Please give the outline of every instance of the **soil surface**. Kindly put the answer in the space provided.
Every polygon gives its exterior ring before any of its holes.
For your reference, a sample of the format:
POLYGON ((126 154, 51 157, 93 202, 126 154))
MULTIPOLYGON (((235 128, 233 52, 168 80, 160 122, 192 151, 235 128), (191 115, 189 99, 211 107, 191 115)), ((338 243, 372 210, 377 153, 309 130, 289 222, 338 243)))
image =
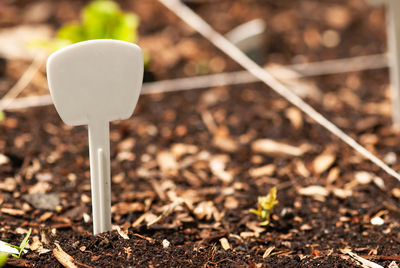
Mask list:
MULTIPOLYGON (((94 236, 92 230, 87 128, 65 126, 52 106, 6 111, 0 127, 0 240, 17 246, 32 227, 27 253, 21 259, 9 258, 8 267, 359 267, 356 255, 385 267, 400 263, 400 183, 354 151, 303 114, 262 83, 247 84, 141 96, 132 119, 111 123, 112 217, 115 230, 94 236), (259 226, 260 220, 248 210, 257 207, 257 197, 265 195, 276 186, 278 203, 273 210, 270 224, 266 227, 259 226), (276 151, 270 150, 270 143, 279 143, 276 151)), ((217 1, 184 1, 221 33, 226 33, 235 27, 254 18, 262 18, 266 23, 265 43, 256 58, 261 65, 301 63, 382 53, 386 50, 384 9, 368 7, 362 0, 297 1, 293 0, 267 1, 263 0, 217 1)), ((295 81, 294 85, 308 85, 301 88, 302 95, 310 104, 395 169, 400 171, 400 136, 392 129, 388 73, 386 69, 314 77, 295 81)), ((151 58, 146 82, 240 70, 239 66, 182 22, 155 0, 141 1, 119 1, 123 8, 137 13, 140 17, 139 43, 151 58)), ((26 25, 46 24, 55 29, 67 21, 78 19, 78 12, 87 1, 10 1, 0 3, 0 30, 26 25), (44 14, 37 15, 33 10, 39 6, 44 14)), ((1 79, 0 95, 4 96, 32 62, 28 59, 8 59, 6 72, 1 79)), ((48 94, 44 66, 20 95, 27 96, 48 94)))

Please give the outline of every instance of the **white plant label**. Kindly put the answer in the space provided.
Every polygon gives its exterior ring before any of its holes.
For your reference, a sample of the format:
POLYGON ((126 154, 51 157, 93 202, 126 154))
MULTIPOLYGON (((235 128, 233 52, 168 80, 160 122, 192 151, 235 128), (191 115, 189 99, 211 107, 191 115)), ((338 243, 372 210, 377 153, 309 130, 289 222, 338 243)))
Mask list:
POLYGON ((140 94, 143 77, 143 56, 141 50, 138 46, 128 42, 113 40, 92 40, 73 44, 52 54, 47 61, 47 75, 50 92, 54 105, 62 120, 67 124, 72 126, 83 125, 88 125, 89 133, 89 144, 93 221, 93 233, 96 234, 111 230, 111 209, 110 155, 109 134, 109 121, 127 119, 132 115, 140 94))
POLYGON ((391 82, 392 108, 392 118, 394 125, 395 129, 400 129, 400 0, 368 0, 371 4, 375 5, 379 5, 386 4, 387 29, 388 37, 389 62, 391 82))

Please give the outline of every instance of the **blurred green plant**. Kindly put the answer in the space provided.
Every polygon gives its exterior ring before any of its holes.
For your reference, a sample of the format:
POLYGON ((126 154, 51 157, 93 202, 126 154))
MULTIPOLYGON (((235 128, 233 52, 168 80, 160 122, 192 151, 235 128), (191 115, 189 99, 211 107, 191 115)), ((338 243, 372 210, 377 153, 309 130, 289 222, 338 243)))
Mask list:
POLYGON ((18 250, 19 254, 10 254, 14 257, 19 259, 21 256, 24 250, 28 243, 30 235, 31 235, 32 230, 30 227, 27 234, 19 246, 12 245, 10 244, 6 244, 6 245, 14 248, 18 250))
POLYGON ((261 226, 265 226, 269 225, 270 221, 270 217, 273 209, 276 204, 278 204, 278 200, 276 199, 277 195, 277 191, 276 187, 272 187, 274 188, 271 188, 268 194, 269 195, 258 197, 258 205, 257 209, 250 209, 250 212, 258 216, 260 220, 260 224, 261 226))
POLYGON ((0 268, 4 266, 5 266, 6 263, 8 258, 8 253, 2 252, 0 252, 0 268))
POLYGON ((31 42, 29 45, 44 48, 50 52, 53 52, 61 48, 71 44, 83 41, 95 39, 113 39, 130 42, 135 42, 137 39, 137 28, 139 24, 139 19, 134 13, 126 13, 121 10, 118 4, 110 0, 95 0, 86 6, 81 13, 81 17, 82 23, 73 23, 62 26, 58 31, 55 39, 51 40, 40 40, 31 42))

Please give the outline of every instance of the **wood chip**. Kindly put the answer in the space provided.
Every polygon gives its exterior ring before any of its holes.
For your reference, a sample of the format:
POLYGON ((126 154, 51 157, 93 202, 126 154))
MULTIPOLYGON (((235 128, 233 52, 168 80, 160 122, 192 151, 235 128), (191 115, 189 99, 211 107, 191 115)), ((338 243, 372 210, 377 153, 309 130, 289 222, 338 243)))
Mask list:
POLYGON ((300 230, 305 231, 309 231, 313 229, 311 225, 307 224, 302 224, 304 225, 300 226, 300 230))
POLYGON ((39 222, 44 222, 50 218, 54 215, 53 212, 49 211, 45 212, 39 217, 39 222))
POLYGON ((179 167, 178 163, 176 161, 175 157, 171 152, 165 151, 161 151, 161 152, 157 154, 157 159, 158 167, 159 165, 161 171, 167 175, 176 175, 179 167))
POLYGON ((237 209, 239 205, 239 203, 238 199, 233 196, 228 196, 225 198, 224 207, 227 209, 237 209))
POLYGON ((231 182, 233 179, 233 174, 225 170, 226 166, 226 163, 229 159, 229 157, 225 155, 215 155, 217 156, 213 156, 209 163, 210 169, 213 174, 214 175, 219 179, 227 183, 231 182))
POLYGON ((144 207, 143 203, 139 202, 127 203, 129 202, 120 202, 112 206, 111 211, 113 213, 117 213, 121 215, 125 215, 134 212, 144 211, 144 207))
POLYGON ((113 225, 112 228, 114 230, 116 230, 121 237, 126 240, 129 240, 129 236, 123 231, 122 231, 120 227, 116 225, 113 225))
POLYGON ((176 159, 180 159, 183 156, 189 154, 196 154, 199 150, 197 146, 193 145, 180 143, 176 143, 171 146, 171 152, 174 156, 176 159))
POLYGON ((386 190, 386 186, 385 183, 381 177, 375 176, 374 175, 373 181, 375 185, 379 188, 384 191, 386 190))
POLYGON ((255 178, 263 176, 272 176, 274 173, 276 169, 276 166, 273 164, 269 164, 264 166, 256 168, 253 168, 249 170, 249 173, 252 178, 255 178))
POLYGON ((0 165, 3 165, 8 163, 9 162, 9 158, 5 155, 4 154, 0 154, 0 165))
POLYGON ((170 242, 166 239, 165 238, 162 242, 162 245, 164 249, 169 248, 170 244, 170 242))
POLYGON ((320 174, 324 172, 330 168, 335 161, 336 159, 336 155, 332 153, 325 152, 320 155, 316 157, 312 163, 312 168, 315 174, 320 174))
POLYGON ((275 246, 270 246, 272 247, 267 248, 263 255, 263 259, 265 259, 269 257, 272 252, 275 248, 275 246))
POLYGON ((227 137, 215 136, 213 140, 213 145, 217 148, 225 152, 233 153, 238 151, 239 148, 238 143, 236 140, 231 137, 227 137))
POLYGON ((73 257, 69 255, 64 251, 62 249, 58 243, 55 243, 56 247, 56 248, 53 249, 53 254, 56 259, 60 262, 60 264, 67 268, 79 268, 77 267, 79 266, 75 265, 73 257))
POLYGON ((241 232, 240 234, 240 238, 241 237, 244 239, 255 237, 258 235, 254 232, 241 232))
POLYGON ((3 182, 0 182, 0 190, 11 192, 14 192, 16 188, 17 184, 16 179, 11 177, 5 178, 3 182))
POLYGON ((298 189, 299 194, 306 196, 321 196, 326 197, 329 195, 329 191, 324 187, 316 185, 312 185, 307 187, 298 189))
POLYGON ((256 153, 261 153, 267 155, 273 155, 294 156, 300 156, 304 154, 305 153, 305 149, 300 147, 293 146, 288 144, 279 142, 269 139, 260 139, 252 143, 252 150, 256 153))
POLYGON ((332 193, 337 197, 341 199, 344 199, 349 197, 353 195, 353 191, 349 189, 343 189, 334 187, 334 188, 331 189, 332 193))
POLYGON ((259 223, 260 222, 254 221, 249 221, 251 222, 246 222, 246 227, 251 230, 255 233, 256 233, 256 237, 260 236, 258 235, 266 231, 266 229, 260 226, 259 223))
POLYGON ((215 212, 213 211, 217 209, 214 207, 214 203, 211 201, 202 201, 204 202, 200 202, 195 208, 193 212, 197 217, 198 219, 203 220, 201 219, 210 220, 215 212))
POLYGON ((227 238, 224 237, 220 239, 219 240, 222 247, 225 251, 228 250, 232 249, 231 248, 231 247, 227 238))
POLYGON ((285 115, 289 120, 291 124, 295 129, 299 129, 302 128, 303 124, 303 119, 302 114, 300 110, 294 107, 289 107, 291 108, 286 109, 285 115))
POLYGON ((5 208, 1 208, 1 210, 0 210, 2 213, 14 216, 22 216, 26 213, 24 211, 19 209, 5 208))
POLYGON ((29 249, 33 251, 38 251, 42 249, 43 249, 43 245, 38 236, 34 236, 32 237, 32 241, 33 242, 29 243, 29 249))
POLYGON ((400 199, 400 188, 393 188, 391 192, 394 197, 398 199, 400 199))
POLYGON ((129 138, 127 138, 120 142, 117 147, 120 152, 125 151, 131 151, 133 148, 135 144, 135 139, 131 137, 129 138))
POLYGON ((355 179, 357 183, 362 185, 366 185, 372 182, 373 178, 373 174, 365 171, 360 171, 355 173, 355 179))

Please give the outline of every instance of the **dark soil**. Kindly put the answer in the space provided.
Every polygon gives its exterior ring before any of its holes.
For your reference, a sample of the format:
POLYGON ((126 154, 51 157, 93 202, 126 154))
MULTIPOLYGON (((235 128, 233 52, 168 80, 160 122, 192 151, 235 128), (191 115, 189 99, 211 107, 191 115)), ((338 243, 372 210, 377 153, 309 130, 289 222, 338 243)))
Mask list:
MULTIPOLYGON (((116 231, 92 236, 90 185, 87 133, 86 127, 68 127, 61 121, 53 106, 6 112, 6 117, 0 124, 0 153, 8 159, 0 165, 0 240, 17 245, 21 242, 28 229, 32 228, 28 254, 21 259, 9 259, 8 267, 63 267, 56 257, 57 245, 72 258, 76 267, 358 267, 357 263, 344 253, 346 249, 386 267, 393 261, 400 262, 400 183, 366 160, 262 84, 255 83, 182 92, 142 96, 132 119, 111 123, 111 151, 113 224, 120 227, 130 239, 125 239, 116 231), (260 228, 258 218, 248 210, 257 206, 257 197, 267 194, 273 186, 277 187, 279 204, 275 206, 269 227, 260 228), (306 149, 300 156, 261 153, 254 149, 254 142, 261 139, 269 139, 306 149), (51 210, 39 209, 26 201, 27 194, 56 194, 61 202, 51 210), (268 165, 270 170, 255 176, 254 169, 268 165), (172 207, 164 219, 152 224, 156 217, 161 215, 172 207), (385 220, 382 225, 374 225, 370 220, 378 218, 385 220), (330 164, 322 161, 322 157, 331 158, 330 164), (222 173, 213 165, 223 165, 222 173), (311 193, 309 186, 319 187, 311 193)), ((267 1, 255 0, 221 1, 190 1, 190 6, 222 34, 253 18, 262 17, 268 25, 266 49, 259 62, 287 64, 373 54, 385 51, 385 20, 383 10, 369 8, 362 0, 297 1, 293 0, 267 1), (334 46, 324 44, 323 34, 337 33, 341 41, 334 46), (341 23, 334 19, 342 15, 341 23)), ((400 137, 391 127, 387 69, 310 78, 306 81, 319 87, 320 97, 308 95, 307 101, 373 152, 399 170, 400 137)), ((154 0, 141 1, 120 1, 124 8, 136 12, 141 18, 139 44, 150 53, 152 60, 149 70, 153 79, 158 80, 238 70, 238 66, 154 0)), ((52 13, 41 22, 56 27, 66 21, 77 17, 77 12, 87 1, 56 1, 51 3, 52 13)), ((13 27, 25 22, 23 18, 28 6, 40 1, 6 1, 4 12, 15 12, 0 20, 0 28, 13 27)), ((3 96, 29 65, 28 61, 10 59, 0 92, 3 96)), ((47 93, 43 69, 25 90, 24 95, 47 93)))

